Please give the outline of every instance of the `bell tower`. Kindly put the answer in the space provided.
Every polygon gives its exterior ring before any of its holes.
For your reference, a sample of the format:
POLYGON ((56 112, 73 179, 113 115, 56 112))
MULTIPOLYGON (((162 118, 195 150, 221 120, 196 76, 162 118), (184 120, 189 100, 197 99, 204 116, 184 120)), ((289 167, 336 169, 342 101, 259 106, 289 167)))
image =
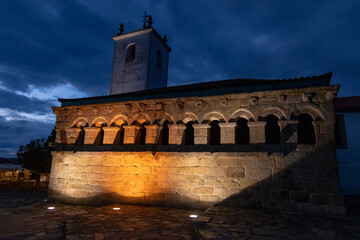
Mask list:
POLYGON ((152 26, 152 17, 145 14, 143 29, 123 34, 124 26, 122 23, 119 29, 120 31, 117 35, 113 37, 115 44, 112 69, 110 95, 131 92, 140 91, 149 89, 167 87, 168 65, 169 54, 171 50, 167 43, 167 37, 161 38, 152 26))

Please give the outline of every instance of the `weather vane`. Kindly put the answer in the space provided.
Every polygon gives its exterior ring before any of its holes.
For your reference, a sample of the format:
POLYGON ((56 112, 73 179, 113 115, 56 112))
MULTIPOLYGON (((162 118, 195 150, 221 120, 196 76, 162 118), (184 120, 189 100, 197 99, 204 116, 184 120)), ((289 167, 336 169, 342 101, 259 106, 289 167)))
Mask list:
POLYGON ((143 21, 143 28, 150 27, 151 27, 153 22, 152 20, 152 16, 147 14, 145 10, 144 12, 143 21))

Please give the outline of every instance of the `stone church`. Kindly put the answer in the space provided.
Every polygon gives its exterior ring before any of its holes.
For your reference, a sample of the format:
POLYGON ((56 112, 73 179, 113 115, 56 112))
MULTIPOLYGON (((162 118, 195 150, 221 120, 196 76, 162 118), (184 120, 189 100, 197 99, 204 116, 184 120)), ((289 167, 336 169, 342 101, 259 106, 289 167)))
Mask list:
POLYGON ((339 185, 338 168, 334 142, 334 102, 339 86, 330 84, 332 73, 316 76, 277 80, 254 79, 236 79, 167 87, 168 62, 170 50, 166 37, 162 38, 153 28, 150 19, 141 30, 125 33, 120 27, 120 33, 113 37, 115 44, 111 82, 110 95, 72 99, 59 99, 62 107, 52 107, 56 117, 56 143, 52 153, 53 156, 49 192, 52 199, 79 204, 97 204, 113 202, 198 208, 205 208, 214 204, 235 207, 252 207, 320 214, 345 214, 343 198, 339 185))

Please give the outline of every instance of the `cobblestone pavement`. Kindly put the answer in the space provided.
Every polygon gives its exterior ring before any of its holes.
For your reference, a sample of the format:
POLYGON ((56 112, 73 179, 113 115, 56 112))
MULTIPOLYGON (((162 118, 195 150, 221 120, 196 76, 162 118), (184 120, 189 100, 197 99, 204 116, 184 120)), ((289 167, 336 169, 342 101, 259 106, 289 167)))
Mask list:
POLYGON ((221 207, 213 207, 200 214, 194 223, 198 239, 246 239, 267 240, 271 239, 312 240, 322 240, 343 239, 345 240, 360 239, 360 217, 331 217, 309 216, 301 214, 291 213, 279 213, 262 210, 248 209, 233 209, 221 207))
POLYGON ((98 239, 190 239, 194 238, 203 239, 360 239, 360 217, 314 217, 297 214, 268 212, 260 210, 244 209, 233 209, 217 207, 211 208, 204 212, 158 207, 151 207, 128 205, 111 205, 98 207, 76 206, 49 203, 45 201, 47 191, 23 191, 19 192, 0 192, 0 239, 98 239), (197 218, 190 221, 189 214, 198 214, 197 218), (48 206, 55 206, 55 210, 48 210, 48 206), (113 210, 113 207, 119 207, 121 210, 113 210))
POLYGON ((46 197, 46 192, 41 192, 36 191, 23 193, 15 192, 0 192, 0 239, 25 239, 29 240, 42 239, 94 239, 98 240, 103 239, 192 239, 191 222, 188 214, 197 213, 201 211, 195 211, 157 207, 150 207, 118 204, 99 207, 77 206, 58 204, 51 204, 44 201, 46 197), (55 210, 48 210, 48 206, 55 206, 55 210), (119 207, 121 210, 113 210, 113 207, 119 207))

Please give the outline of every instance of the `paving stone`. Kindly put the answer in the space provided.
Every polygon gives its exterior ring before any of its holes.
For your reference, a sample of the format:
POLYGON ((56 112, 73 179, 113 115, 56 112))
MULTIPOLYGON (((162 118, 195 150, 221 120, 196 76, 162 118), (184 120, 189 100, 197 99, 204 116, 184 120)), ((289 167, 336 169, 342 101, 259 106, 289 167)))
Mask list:
POLYGON ((46 197, 46 192, 30 194, 29 193, 0 193, 0 239, 26 239, 30 240, 43 239, 93 239, 97 240, 108 239, 193 239, 193 235, 198 236, 202 239, 317 239, 325 240, 336 239, 342 240, 353 239, 360 239, 360 217, 319 217, 288 213, 270 212, 259 209, 238 209, 219 207, 212 207, 206 211, 174 209, 161 207, 152 207, 128 205, 116 205, 123 212, 118 212, 111 210, 115 205, 95 207, 76 206, 52 203, 57 209, 50 211, 46 208, 51 203, 44 203, 42 199, 46 197), (190 213, 198 215, 197 221, 192 221, 189 217, 190 213))

